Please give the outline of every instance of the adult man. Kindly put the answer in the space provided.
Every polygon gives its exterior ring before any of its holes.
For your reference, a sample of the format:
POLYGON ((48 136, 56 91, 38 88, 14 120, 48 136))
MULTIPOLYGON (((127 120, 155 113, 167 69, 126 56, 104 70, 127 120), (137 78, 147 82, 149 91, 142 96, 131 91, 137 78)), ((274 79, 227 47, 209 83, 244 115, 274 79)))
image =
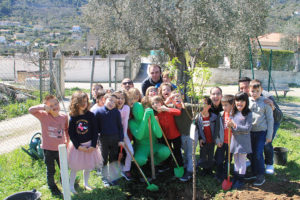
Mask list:
POLYGON ((216 86, 216 87, 211 88, 210 93, 210 99, 211 99, 213 104, 212 105, 210 109, 211 112, 217 115, 222 111, 223 111, 222 104, 221 105, 222 94, 222 90, 221 88, 216 86))
POLYGON ((145 97, 145 95, 146 91, 148 87, 153 86, 154 86, 158 83, 162 83, 161 72, 161 67, 158 65, 152 65, 148 66, 147 72, 148 76, 143 82, 142 85, 142 92, 145 97))
POLYGON ((129 89, 134 87, 133 81, 129 78, 124 78, 122 81, 121 86, 123 90, 128 91, 129 89))
MULTIPOLYGON (((263 90, 262 95, 263 96, 267 98, 264 102, 270 105, 273 111, 274 123, 272 139, 273 142, 273 140, 280 125, 280 121, 282 120, 283 115, 273 96, 269 93, 268 92, 263 90)), ((274 151, 273 150, 272 142, 270 142, 265 145, 264 150, 265 157, 266 171, 267 174, 272 174, 274 173, 273 160, 274 151)), ((241 77, 238 82, 239 82, 239 90, 244 92, 248 94, 249 96, 249 86, 251 79, 247 77, 241 77)))

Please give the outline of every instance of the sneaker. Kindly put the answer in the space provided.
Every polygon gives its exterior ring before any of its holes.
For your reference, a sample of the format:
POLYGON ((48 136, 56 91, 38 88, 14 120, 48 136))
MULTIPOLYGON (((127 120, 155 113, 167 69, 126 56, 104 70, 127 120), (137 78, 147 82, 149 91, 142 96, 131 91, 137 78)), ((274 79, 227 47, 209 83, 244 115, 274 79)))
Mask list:
POLYGON ((121 174, 127 181, 131 181, 132 180, 132 176, 130 172, 131 171, 122 171, 121 174))
POLYGON ((57 196, 63 195, 62 194, 61 192, 56 185, 51 187, 50 186, 50 190, 52 194, 52 195, 57 196))
POLYGON ((274 174, 274 166, 272 165, 266 165, 266 174, 274 174))
POLYGON ((158 170, 159 173, 162 173, 170 169, 168 166, 165 166, 163 165, 159 167, 158 170))
POLYGON ((186 171, 183 176, 184 177, 179 178, 180 181, 184 182, 189 181, 192 177, 192 172, 190 172, 186 171))
POLYGON ((252 173, 247 173, 244 178, 246 180, 250 180, 258 178, 252 173))
POLYGON ((114 180, 109 183, 111 184, 109 185, 114 186, 118 185, 118 180, 114 180))
POLYGON ((258 175, 257 178, 253 184, 255 186, 260 186, 264 184, 265 180, 265 179, 264 175, 258 175))
POLYGON ((110 185, 109 181, 105 179, 102 179, 102 180, 104 187, 109 187, 110 185))
POLYGON ((250 167, 251 165, 251 164, 250 160, 246 160, 246 168, 250 167))
POLYGON ((238 190, 242 188, 245 184, 243 181, 239 180, 238 180, 233 184, 231 189, 237 189, 238 190))

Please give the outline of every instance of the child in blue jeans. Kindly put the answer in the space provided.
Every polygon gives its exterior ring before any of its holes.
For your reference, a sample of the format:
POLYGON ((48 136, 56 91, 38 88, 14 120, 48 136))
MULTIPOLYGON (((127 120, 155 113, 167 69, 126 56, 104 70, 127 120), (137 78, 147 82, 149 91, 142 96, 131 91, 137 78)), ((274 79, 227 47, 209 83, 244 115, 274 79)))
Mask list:
POLYGON ((224 95, 221 100, 222 107, 224 111, 220 112, 219 118, 217 121, 216 128, 220 130, 220 134, 219 134, 217 139, 216 140, 217 148, 215 154, 215 159, 217 168, 216 171, 216 177, 219 182, 222 182, 225 178, 227 173, 228 153, 228 136, 229 130, 227 126, 226 125, 227 123, 230 119, 230 115, 231 115, 234 103, 234 96, 232 95, 224 95))
POLYGON ((271 106, 265 103, 264 104, 265 97, 261 96, 262 90, 261 82, 255 79, 250 82, 250 90, 249 107, 252 112, 252 122, 251 135, 252 153, 250 157, 251 163, 252 172, 251 176, 248 176, 247 179, 257 178, 253 185, 258 186, 263 185, 265 181, 264 172, 265 174, 265 169, 263 153, 265 144, 266 144, 272 141, 273 127, 274 122, 273 113, 271 106))
POLYGON ((216 126, 216 122, 218 118, 216 114, 215 114, 209 111, 212 105, 212 100, 208 97, 204 97, 203 108, 197 120, 197 128, 199 137, 200 155, 200 159, 199 164, 201 168, 203 168, 201 172, 201 175, 211 175, 212 173, 212 169, 214 162, 214 157, 213 159, 214 154, 215 142, 216 139, 219 134, 219 128, 217 131, 216 126))

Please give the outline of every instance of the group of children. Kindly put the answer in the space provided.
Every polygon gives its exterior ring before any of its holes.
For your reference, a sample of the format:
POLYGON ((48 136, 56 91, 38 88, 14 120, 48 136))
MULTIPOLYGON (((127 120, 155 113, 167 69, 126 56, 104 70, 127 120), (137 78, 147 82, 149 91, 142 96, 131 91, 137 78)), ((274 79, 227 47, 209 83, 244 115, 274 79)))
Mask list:
MULTIPOLYGON (((55 96, 49 95, 44 99, 44 104, 31 107, 28 111, 40 120, 42 128, 42 148, 44 149, 45 161, 47 168, 47 180, 49 188, 53 194, 61 194, 54 181, 55 167, 55 160, 59 166, 58 157, 58 144, 67 144, 69 169, 71 169, 70 176, 70 189, 73 194, 77 193, 74 187, 77 171, 83 170, 84 187, 87 191, 93 189, 88 183, 90 171, 94 169, 100 169, 103 176, 102 181, 107 186, 115 184, 106 176, 109 172, 101 171, 109 163, 117 162, 120 149, 125 147, 126 155, 125 164, 122 168, 122 174, 127 180, 131 180, 131 161, 130 153, 134 155, 133 144, 134 140, 128 132, 128 122, 132 116, 131 109, 134 103, 140 103, 146 108, 152 108, 161 128, 169 143, 179 165, 185 167, 185 173, 179 180, 186 181, 191 179, 193 170, 192 159, 192 140, 190 136, 190 127, 194 120, 197 128, 196 132, 199 138, 200 154, 199 166, 202 170, 201 175, 210 175, 214 166, 216 166, 216 178, 223 182, 227 169, 227 158, 230 150, 234 158, 234 181, 233 188, 241 188, 246 171, 246 162, 247 154, 250 155, 253 177, 257 177, 256 186, 264 183, 264 172, 263 149, 265 142, 270 142, 270 135, 273 121, 272 110, 269 106, 263 103, 263 99, 260 95, 262 88, 258 80, 252 81, 250 85, 250 98, 246 93, 240 92, 235 95, 224 95, 221 100, 223 111, 218 114, 212 112, 213 101, 208 97, 204 98, 202 104, 191 104, 183 103, 180 92, 176 91, 170 80, 166 80, 158 87, 152 86, 147 89, 146 94, 143 98, 138 89, 132 88, 127 91, 105 91, 100 84, 94 84, 92 92, 94 106, 90 106, 90 102, 87 94, 81 91, 76 91, 72 96, 70 106, 70 119, 64 114, 60 113, 59 103, 55 96), (195 119, 192 111, 197 109, 201 105, 201 110, 195 119)), ((170 158, 158 165, 159 173, 175 166, 170 158)))

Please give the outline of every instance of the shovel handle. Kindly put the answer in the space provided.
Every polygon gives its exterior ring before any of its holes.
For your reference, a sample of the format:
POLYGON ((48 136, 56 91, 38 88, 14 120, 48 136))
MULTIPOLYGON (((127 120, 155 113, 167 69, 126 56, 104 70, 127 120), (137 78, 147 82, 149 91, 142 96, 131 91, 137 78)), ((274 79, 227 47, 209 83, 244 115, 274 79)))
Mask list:
POLYGON ((230 150, 231 136, 231 128, 228 128, 228 170, 227 168, 228 171, 227 176, 227 180, 230 181, 230 150))
POLYGON ((151 165, 152 179, 153 179, 157 178, 155 177, 155 173, 154 158, 153 145, 152 136, 152 132, 151 125, 150 116, 148 119, 149 135, 150 149, 151 165))
POLYGON ((162 132, 162 134, 167 145, 169 149, 174 160, 178 169, 179 165, 175 157, 173 152, 167 139, 159 123, 158 121, 158 123, 160 128, 162 132))
POLYGON ((124 146, 127 151, 130 155, 132 159, 136 165, 139 170, 141 174, 145 180, 148 186, 150 186, 150 184, 148 180, 142 170, 132 154, 128 147, 126 143, 124 143, 124 146))

